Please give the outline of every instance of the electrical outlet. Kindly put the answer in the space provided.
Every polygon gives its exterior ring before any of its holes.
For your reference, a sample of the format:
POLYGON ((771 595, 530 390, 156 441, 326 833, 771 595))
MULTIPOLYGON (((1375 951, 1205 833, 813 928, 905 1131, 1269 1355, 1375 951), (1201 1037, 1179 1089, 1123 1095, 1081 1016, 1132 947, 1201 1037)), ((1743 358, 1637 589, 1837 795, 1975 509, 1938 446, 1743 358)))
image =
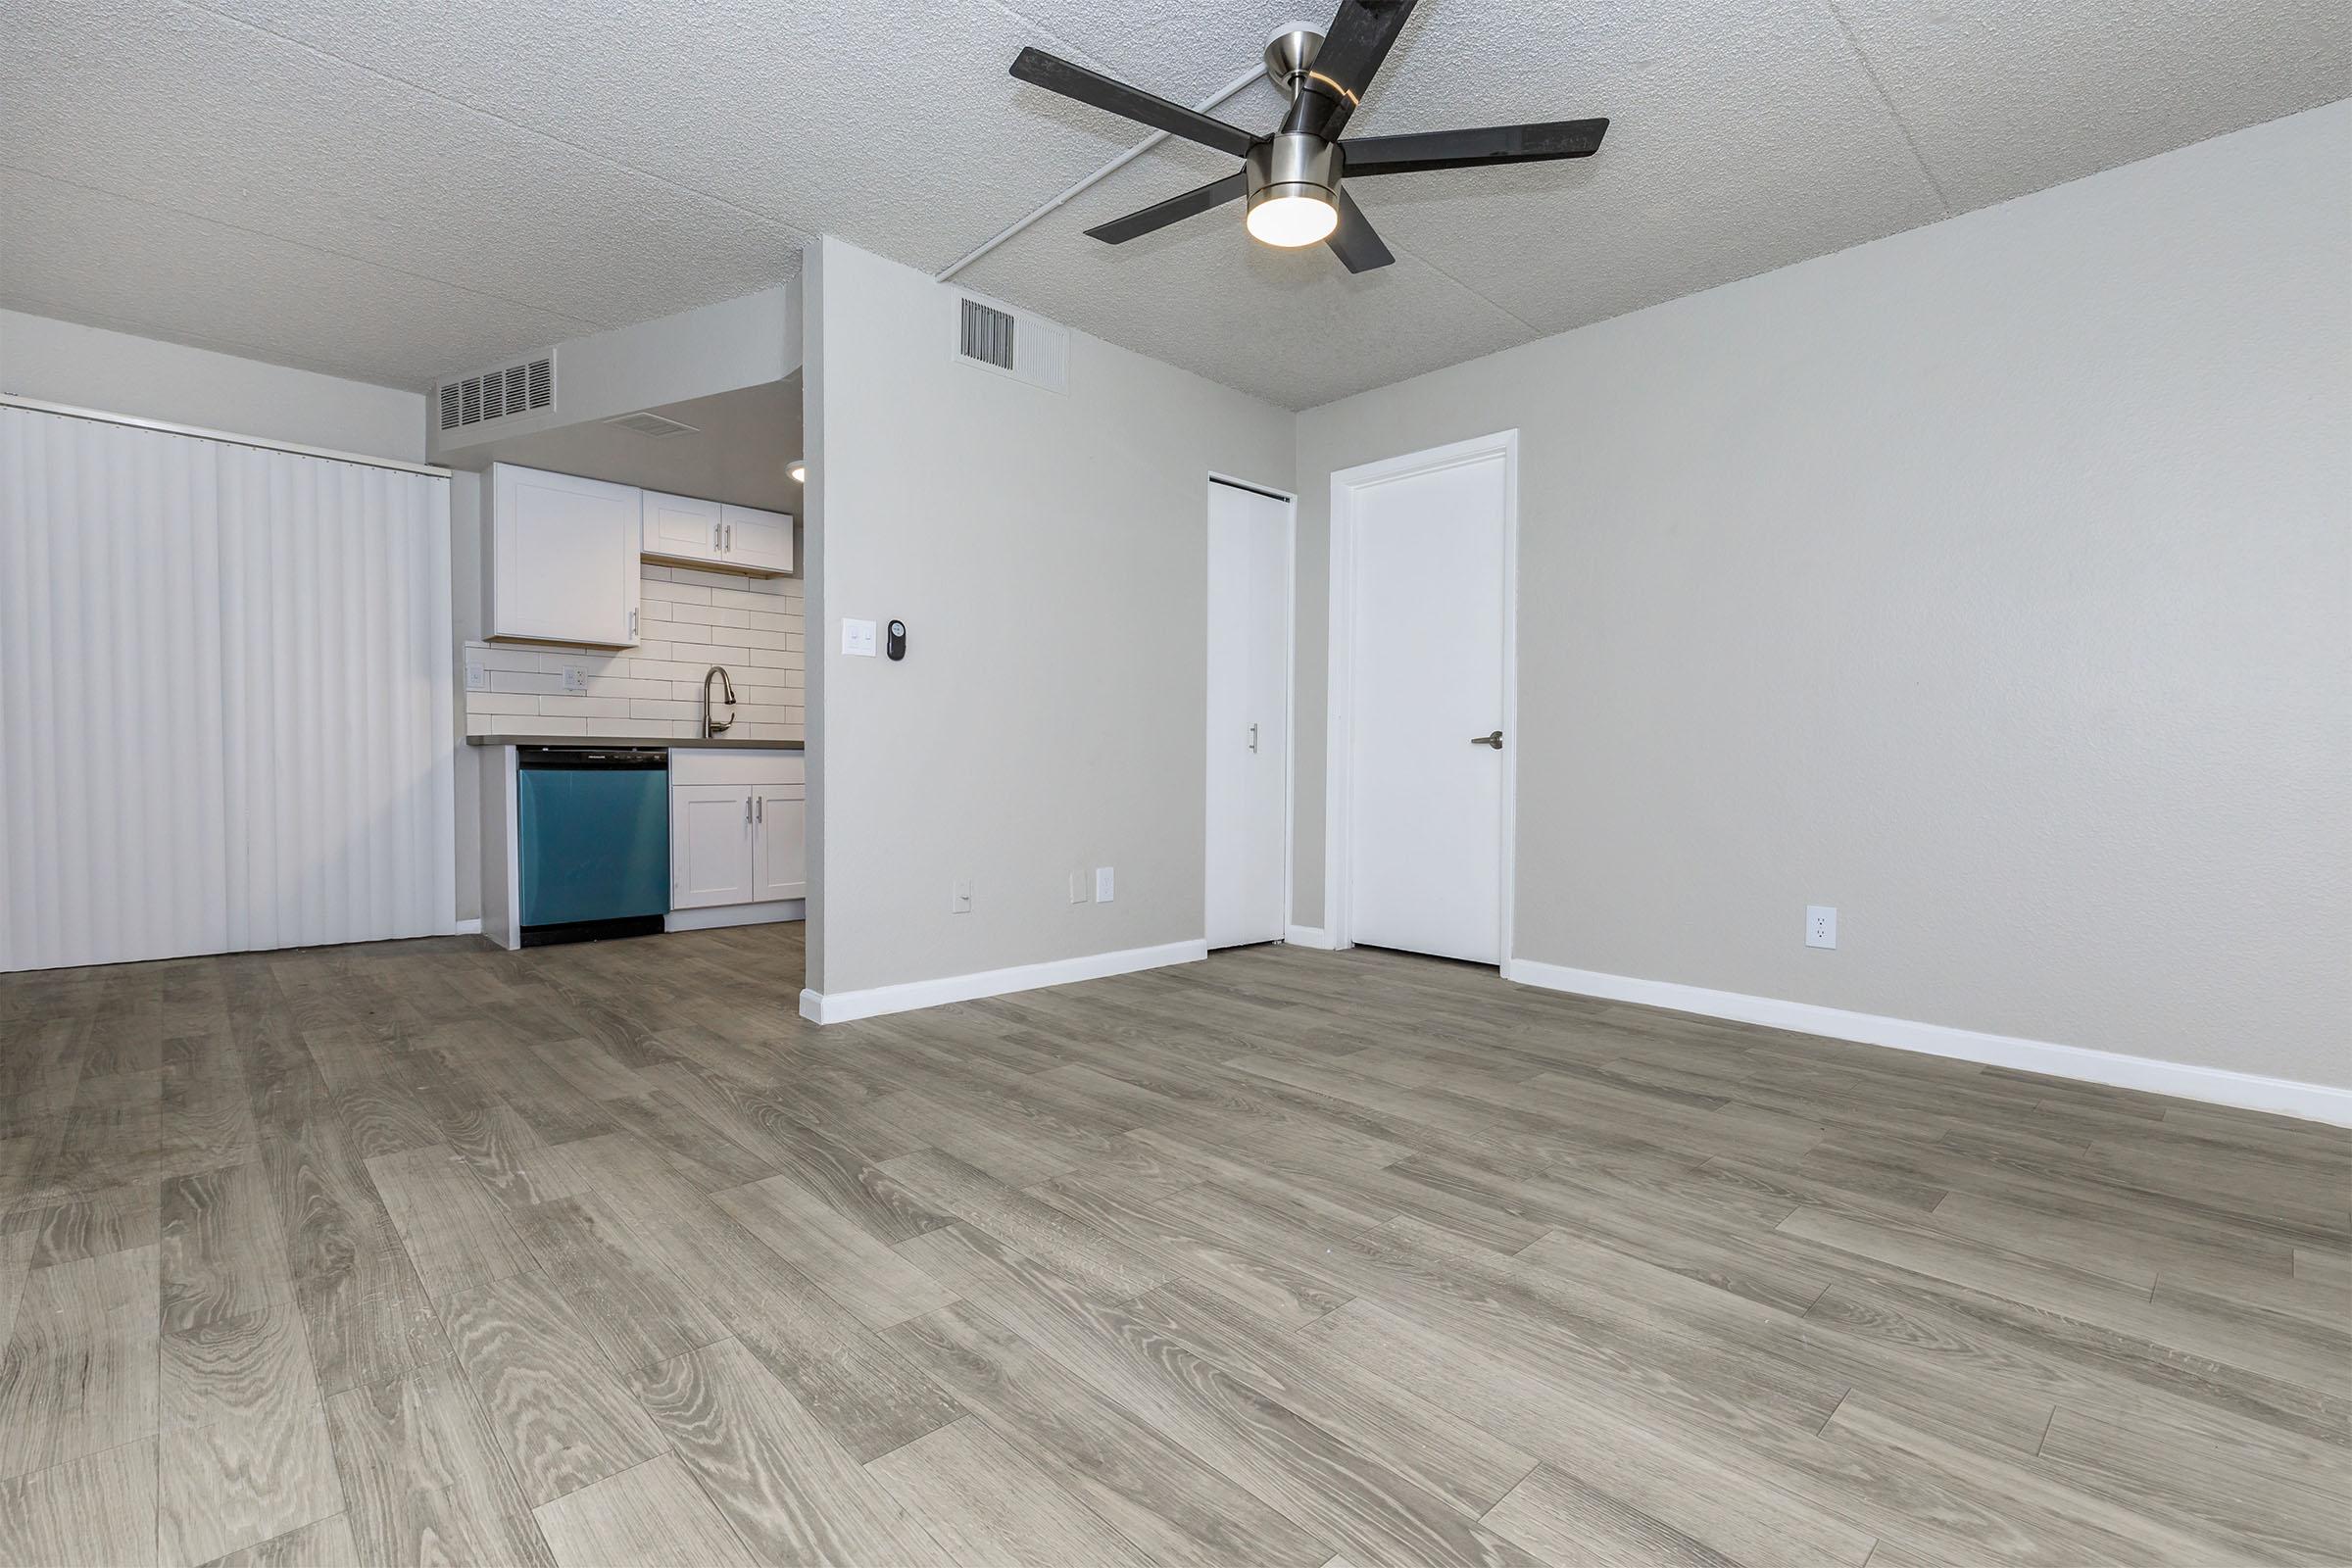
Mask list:
POLYGON ((486 663, 480 658, 468 657, 465 662, 465 689, 468 691, 485 691, 490 687, 486 663))
POLYGON ((565 663, 563 667, 563 685, 564 692, 572 694, 585 693, 587 686, 587 677, 584 665, 576 663, 565 663))
POLYGON ((1073 869, 1068 875, 1068 893, 1069 903, 1073 905, 1088 903, 1085 872, 1073 869))
POLYGON ((1094 877, 1095 881, 1094 897, 1096 903, 1107 903, 1113 901, 1113 867, 1102 866, 1095 869, 1094 877))
POLYGON ((1833 906, 1809 906, 1806 910, 1805 945, 1814 948, 1835 950, 1838 946, 1837 933, 1838 910, 1833 906))
POLYGON ((951 887, 951 913, 970 913, 973 906, 973 884, 970 878, 956 880, 951 887))

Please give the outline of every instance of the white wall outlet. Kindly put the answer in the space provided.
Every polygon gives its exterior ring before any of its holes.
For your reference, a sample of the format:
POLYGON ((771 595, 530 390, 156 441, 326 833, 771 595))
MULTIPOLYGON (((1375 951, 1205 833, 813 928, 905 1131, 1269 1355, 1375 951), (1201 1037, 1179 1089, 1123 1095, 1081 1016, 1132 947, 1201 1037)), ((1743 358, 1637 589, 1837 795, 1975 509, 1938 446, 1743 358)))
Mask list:
POLYGON ((1086 881, 1086 874, 1079 870, 1072 870, 1068 877, 1068 895, 1070 904, 1079 905, 1089 902, 1086 881))
POLYGON ((479 658, 468 656, 464 662, 465 689, 468 691, 486 691, 490 685, 486 663, 479 658))
POLYGON ((562 670, 564 692, 571 694, 585 693, 587 686, 587 675, 584 665, 576 663, 564 663, 562 670))
POLYGON ((973 884, 971 879, 956 879, 952 885, 950 909, 952 913, 967 913, 972 911, 973 884))
POLYGON ((846 619, 842 620, 842 653, 847 656, 873 657, 876 653, 876 623, 869 619, 846 619))
POLYGON ((1806 910, 1805 945, 1814 948, 1835 950, 1838 945, 1837 929, 1838 912, 1835 906, 1809 906, 1806 910))
POLYGON ((1096 903, 1107 903, 1113 901, 1113 867, 1103 866, 1095 868, 1094 879, 1094 897, 1096 903))

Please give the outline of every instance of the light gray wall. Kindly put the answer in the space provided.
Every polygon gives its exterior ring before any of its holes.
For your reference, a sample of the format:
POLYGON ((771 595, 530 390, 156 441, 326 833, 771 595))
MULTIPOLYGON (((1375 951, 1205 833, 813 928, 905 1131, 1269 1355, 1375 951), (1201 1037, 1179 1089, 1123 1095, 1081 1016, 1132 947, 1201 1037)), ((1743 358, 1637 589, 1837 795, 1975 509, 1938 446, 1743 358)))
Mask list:
POLYGON ((957 363, 952 352, 955 292, 914 271, 828 238, 804 273, 810 322, 810 617, 817 903, 811 906, 810 986, 828 994, 1200 938, 1202 929, 1206 481, 1212 469, 1287 489, 1293 454, 1292 416, 1256 400, 1073 331, 1064 395, 957 363), (910 650, 904 663, 839 654, 842 617, 906 620, 910 650), (1068 904, 1067 873, 1106 863, 1117 868, 1117 899, 1107 906, 1068 904), (949 913, 951 885, 966 875, 976 883, 972 913, 949 913))
POLYGON ((2352 107, 2339 104, 1307 412, 1298 418, 1300 653, 1296 919, 1322 920, 1329 474, 1336 468, 1504 428, 1522 431, 1516 952, 1522 958, 2315 1082, 2352 1084, 2352 107), (1839 950, 1801 947, 1805 904, 1840 907, 1839 950))
POLYGON ((423 395, 49 318, 0 310, 0 392, 247 436, 410 462, 424 462, 426 432, 423 395))

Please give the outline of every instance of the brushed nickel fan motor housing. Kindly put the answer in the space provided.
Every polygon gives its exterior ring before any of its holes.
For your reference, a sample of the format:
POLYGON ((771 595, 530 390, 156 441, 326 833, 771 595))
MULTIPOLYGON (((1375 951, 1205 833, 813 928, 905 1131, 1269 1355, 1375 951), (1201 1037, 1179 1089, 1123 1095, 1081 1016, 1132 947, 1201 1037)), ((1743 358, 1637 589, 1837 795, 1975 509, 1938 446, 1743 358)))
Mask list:
POLYGON ((1287 94, 1295 95, 1298 82, 1308 74, 1325 39, 1322 33, 1304 25, 1294 25, 1277 32, 1266 46, 1263 58, 1268 75, 1275 85, 1287 94))
POLYGON ((1289 132, 1258 143, 1245 156, 1246 215, 1265 201, 1286 197, 1308 197, 1335 206, 1344 172, 1344 155, 1339 144, 1312 133, 1289 132))

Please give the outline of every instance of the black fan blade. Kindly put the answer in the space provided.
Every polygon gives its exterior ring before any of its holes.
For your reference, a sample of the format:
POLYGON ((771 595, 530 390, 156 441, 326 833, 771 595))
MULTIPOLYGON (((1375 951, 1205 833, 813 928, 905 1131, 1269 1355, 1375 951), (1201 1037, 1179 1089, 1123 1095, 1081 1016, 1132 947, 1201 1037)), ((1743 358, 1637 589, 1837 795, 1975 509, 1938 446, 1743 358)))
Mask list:
POLYGON ((1244 196, 1246 185, 1244 174, 1238 172, 1182 194, 1139 210, 1087 230, 1086 234, 1109 244, 1120 244, 1244 196))
POLYGON ((1352 178, 1408 172, 1587 157, 1597 151, 1610 121, 1606 118, 1358 138, 1344 143, 1346 177, 1352 178))
POLYGON ((1314 100, 1300 106, 1308 122, 1285 128, 1312 130, 1328 137, 1337 137, 1368 88, 1413 10, 1415 0, 1341 0, 1305 83, 1314 100))
POLYGON ((1325 241, 1351 272, 1358 273, 1390 265, 1395 258, 1349 194, 1343 189, 1338 200, 1340 219, 1336 229, 1325 241))
POLYGON ((1024 47, 1009 70, 1014 77, 1083 103, 1112 112, 1147 125, 1241 157, 1249 152, 1255 139, 1250 132, 1034 48, 1024 47))

